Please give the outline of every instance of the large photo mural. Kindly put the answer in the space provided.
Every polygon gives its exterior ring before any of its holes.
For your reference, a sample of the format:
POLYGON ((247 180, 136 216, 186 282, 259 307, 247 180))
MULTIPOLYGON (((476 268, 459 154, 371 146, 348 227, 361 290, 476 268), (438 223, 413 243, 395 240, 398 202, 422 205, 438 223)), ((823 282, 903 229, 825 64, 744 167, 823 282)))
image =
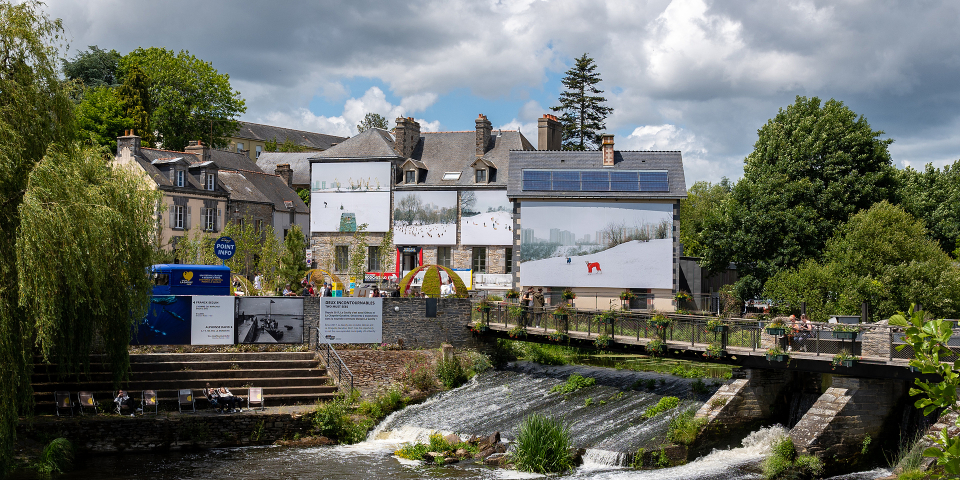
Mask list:
POLYGON ((673 288, 673 273, 672 204, 605 202, 524 201, 521 212, 520 283, 524 286, 547 286, 621 288, 673 288))
POLYGON ((512 206, 504 190, 488 191, 479 190, 475 191, 467 190, 460 193, 461 220, 460 225, 461 245, 511 245, 513 241, 512 220, 512 206))
POLYGON ((457 193, 453 191, 395 191, 394 196, 394 245, 455 245, 457 234, 457 193))
POLYGON ((340 162, 336 163, 312 163, 311 182, 311 231, 324 232, 354 232, 358 226, 366 223, 369 232, 384 232, 389 230, 391 166, 389 162, 340 162))

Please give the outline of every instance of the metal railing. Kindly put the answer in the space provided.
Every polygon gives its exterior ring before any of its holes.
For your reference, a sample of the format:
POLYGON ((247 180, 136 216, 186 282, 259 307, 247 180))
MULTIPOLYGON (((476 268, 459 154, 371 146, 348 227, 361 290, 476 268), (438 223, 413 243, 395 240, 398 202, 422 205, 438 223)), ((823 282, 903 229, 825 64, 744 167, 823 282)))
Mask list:
POLYGON ((345 376, 348 377, 350 389, 347 394, 352 394, 354 390, 354 376, 350 370, 331 344, 324 342, 318 342, 318 350, 321 354, 321 357, 324 361, 328 374, 332 376, 336 370, 336 381, 339 388, 343 390, 345 376), (332 360, 336 365, 331 365, 332 360))

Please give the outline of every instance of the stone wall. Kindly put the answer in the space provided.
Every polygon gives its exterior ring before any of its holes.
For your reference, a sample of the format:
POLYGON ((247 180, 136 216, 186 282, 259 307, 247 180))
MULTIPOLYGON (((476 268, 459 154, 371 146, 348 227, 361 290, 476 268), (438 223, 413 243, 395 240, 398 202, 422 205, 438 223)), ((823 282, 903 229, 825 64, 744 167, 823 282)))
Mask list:
POLYGON ((366 396, 392 384, 400 380, 408 361, 435 363, 439 354, 439 350, 378 350, 368 349, 344 350, 340 349, 338 353, 354 376, 354 387, 359 390, 366 396))
POLYGON ((746 378, 735 380, 723 386, 698 410, 696 417, 708 419, 707 427, 716 430, 724 430, 750 426, 751 424, 769 417, 772 413, 772 407, 780 394, 793 380, 792 372, 781 370, 746 369, 746 378))
POLYGON ((17 428, 17 437, 41 440, 65 436, 80 452, 108 453, 119 452, 148 452, 270 444, 277 440, 307 434, 311 428, 310 422, 299 415, 283 414, 244 414, 230 415, 195 415, 191 414, 129 417, 108 416, 21 420, 17 428))

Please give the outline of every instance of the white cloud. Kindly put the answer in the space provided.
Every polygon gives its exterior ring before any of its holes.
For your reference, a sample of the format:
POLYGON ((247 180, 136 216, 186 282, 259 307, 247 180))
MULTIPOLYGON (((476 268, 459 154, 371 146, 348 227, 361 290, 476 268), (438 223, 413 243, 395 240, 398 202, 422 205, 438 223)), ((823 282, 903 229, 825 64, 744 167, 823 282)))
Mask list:
POLYGON ((638 127, 623 140, 615 140, 615 145, 618 150, 680 151, 683 159, 686 183, 690 185, 699 180, 718 181, 723 174, 723 167, 722 162, 708 160, 708 150, 698 138, 692 132, 670 124, 650 125, 638 127))

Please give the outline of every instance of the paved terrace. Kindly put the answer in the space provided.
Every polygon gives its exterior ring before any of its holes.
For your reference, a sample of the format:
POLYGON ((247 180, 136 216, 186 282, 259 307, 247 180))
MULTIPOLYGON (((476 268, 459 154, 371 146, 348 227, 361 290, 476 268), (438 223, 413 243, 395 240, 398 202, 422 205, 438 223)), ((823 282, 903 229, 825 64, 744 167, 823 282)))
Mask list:
MULTIPOLYGON (((753 368, 798 370, 860 377, 911 380, 919 375, 910 370, 908 363, 913 356, 913 350, 908 345, 899 351, 897 347, 904 345, 902 329, 882 324, 860 324, 861 332, 852 340, 834 339, 833 324, 814 322, 810 338, 802 339, 788 335, 776 336, 768 334, 766 330, 769 320, 742 319, 725 319, 729 325, 725 332, 716 332, 706 324, 712 317, 689 315, 665 314, 673 322, 662 332, 667 346, 666 356, 688 358, 753 368), (833 356, 843 350, 863 357, 851 367, 832 367, 833 356), (790 352, 787 362, 768 361, 765 350, 777 344, 790 352), (703 354, 712 343, 723 345, 726 354, 721 358, 707 358, 703 354)), ((517 335, 516 328, 523 318, 515 305, 495 304, 487 316, 489 329, 475 334, 482 337, 514 339, 540 343, 559 343, 551 338, 551 334, 566 332, 571 347, 600 350, 595 343, 599 335, 606 334, 610 340, 607 350, 630 353, 646 353, 646 345, 658 337, 657 328, 650 322, 651 314, 639 312, 617 312, 612 324, 603 324, 597 315, 602 312, 578 310, 565 317, 544 313, 538 318, 533 314, 528 315, 526 326, 522 328, 526 335, 517 335)), ((960 354, 959 344, 950 347, 960 354)), ((475 311, 474 320, 484 317, 475 311)), ((956 356, 943 360, 953 362, 956 356)), ((788 325, 785 333, 792 333, 788 325)), ((567 345, 568 341, 564 338, 561 343, 567 345)))

